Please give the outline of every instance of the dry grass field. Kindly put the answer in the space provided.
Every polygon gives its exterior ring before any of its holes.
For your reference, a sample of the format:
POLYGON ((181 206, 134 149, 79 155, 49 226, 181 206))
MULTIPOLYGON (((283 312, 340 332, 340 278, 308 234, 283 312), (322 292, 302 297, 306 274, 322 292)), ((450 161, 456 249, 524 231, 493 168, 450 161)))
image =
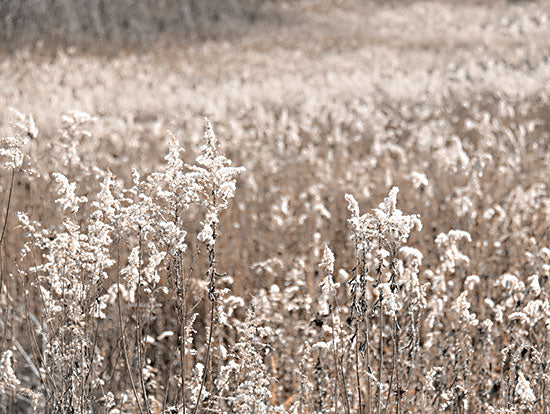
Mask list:
MULTIPOLYGON (((180 29, 175 22, 166 36, 130 25, 127 33, 144 33, 125 42, 124 33, 93 26, 103 37, 91 46, 87 32, 75 23, 67 34, 61 28, 37 42, 51 23, 41 22, 21 38, 16 25, 33 20, 11 3, 0 3, 0 33, 0 205, 0 413, 182 413, 293 414, 336 413, 550 413, 550 1, 422 1, 298 0, 256 2, 253 16, 227 1, 227 16, 180 29)), ((149 1, 135 11, 145 26, 149 1)), ((77 20, 88 12, 60 9, 77 20)))

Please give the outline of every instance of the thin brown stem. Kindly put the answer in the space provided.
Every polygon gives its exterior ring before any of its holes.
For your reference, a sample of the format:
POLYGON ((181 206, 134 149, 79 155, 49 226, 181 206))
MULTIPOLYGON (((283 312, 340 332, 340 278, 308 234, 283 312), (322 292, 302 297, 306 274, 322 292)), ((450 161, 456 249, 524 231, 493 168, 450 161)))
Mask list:
POLYGON ((138 279, 136 297, 137 302, 135 308, 136 329, 137 339, 138 362, 139 372, 139 380, 144 401, 146 412, 151 414, 151 410, 149 405, 147 391, 145 385, 143 373, 143 369, 145 361, 145 350, 143 338, 143 324, 141 310, 141 294, 140 290, 143 268, 143 257, 142 234, 141 228, 140 226, 138 238, 139 252, 138 279))
POLYGON ((172 348, 170 361, 168 370, 167 371, 165 381, 165 388, 162 406, 161 413, 165 413, 165 408, 167 404, 169 392, 170 390, 170 380, 172 376, 173 367, 175 358, 175 355, 177 347, 177 340, 176 342, 172 348))
POLYGON ((143 410, 139 401, 139 397, 137 391, 133 378, 130 367, 129 359, 127 350, 126 339, 125 335, 123 322, 121 302, 120 295, 120 252, 119 241, 117 238, 117 267, 116 271, 117 295, 117 302, 118 308, 119 324, 121 339, 123 347, 123 353, 126 366, 132 389, 140 414, 143 414, 143 410))
POLYGON ((336 349, 334 329, 334 319, 332 309, 332 304, 331 306, 330 312, 331 320, 331 325, 332 343, 334 364, 334 368, 336 376, 336 379, 334 396, 335 412, 338 412, 338 391, 340 379, 339 377, 338 362, 336 354, 336 349))
POLYGON ((392 345, 392 370, 390 376, 389 385, 386 399, 386 403, 385 412, 388 413, 390 408, 392 387, 393 387, 393 382, 395 370, 395 349, 392 345))
POLYGON ((10 207, 13 189, 14 178, 15 174, 15 168, 12 168, 11 175, 10 184, 6 209, 2 231, 1 235, 0 236, 0 246, 3 243, 5 235, 10 207))
MULTIPOLYGON (((195 406, 191 414, 196 414, 197 411, 202 403, 201 396, 209 369, 210 358, 213 338, 213 332, 215 328, 216 318, 215 319, 217 294, 216 289, 215 279, 217 275, 216 264, 216 255, 215 244, 212 246, 208 246, 209 258, 209 267, 207 273, 210 278, 208 295, 211 303, 209 327, 210 326, 204 367, 204 371, 202 376, 201 383, 195 406)), ((213 229, 213 240, 215 241, 217 236, 215 226, 213 229)))
POLYGON ((377 397, 377 413, 381 414, 382 403, 381 398, 382 375, 383 359, 383 296, 380 291, 379 308, 379 349, 378 372, 377 397))
MULTIPOLYGON (((358 396, 359 414, 363 414, 362 400, 362 396, 360 376, 359 359, 359 344, 358 337, 356 337, 355 342, 355 370, 356 374, 357 392, 358 396)), ((356 328, 356 332, 358 332, 358 323, 357 321, 356 328)))
MULTIPOLYGON (((339 368, 340 372, 340 376, 342 383, 342 393, 344 398, 344 402, 347 414, 350 414, 350 405, 347 390, 346 379, 342 364, 341 362, 337 364, 337 368, 339 368)), ((333 314, 335 308, 338 313, 338 319, 341 320, 339 311, 340 307, 337 301, 336 297, 331 288, 331 317, 333 314)), ((341 356, 340 347, 337 343, 336 348, 336 353, 341 356)), ((334 320, 332 320, 333 330, 333 340, 334 338, 334 320)))
POLYGON ((210 324, 209 335, 207 344, 206 357, 201 383, 198 394, 197 398, 197 402, 194 409, 193 408, 192 414, 196 414, 196 413, 202 402, 201 397, 202 392, 205 383, 208 370, 207 368, 210 360, 210 353, 212 342, 215 319, 214 315, 215 311, 215 300, 211 300, 210 320, 210 324))
POLYGON ((395 398, 396 414, 400 414, 400 405, 401 391, 399 371, 399 345, 398 326, 397 319, 395 316, 394 319, 394 368, 396 379, 396 393, 395 398))
POLYGON ((15 168, 12 168, 11 172, 10 185, 8 195, 7 203, 2 230, 0 237, 0 295, 2 294, 4 281, 3 280, 4 273, 3 260, 3 251, 2 249, 7 227, 12 196, 14 179, 15 173, 15 168))

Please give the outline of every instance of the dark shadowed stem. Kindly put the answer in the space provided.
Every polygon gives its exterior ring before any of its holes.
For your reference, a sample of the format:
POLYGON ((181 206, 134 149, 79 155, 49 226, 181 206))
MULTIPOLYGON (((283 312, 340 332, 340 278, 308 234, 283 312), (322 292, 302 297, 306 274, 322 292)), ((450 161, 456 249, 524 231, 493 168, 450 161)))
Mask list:
MULTIPOLYGON (((546 393, 546 377, 544 374, 542 377, 542 383, 541 402, 542 412, 543 414, 547 414, 546 393)), ((547 348, 547 335, 544 335, 543 338, 542 343, 543 341, 542 348, 543 352, 545 352, 547 348)))
MULTIPOLYGON (((210 327, 206 353, 205 362, 203 369, 203 373, 196 404, 191 414, 196 414, 202 403, 201 396, 209 369, 210 357, 212 344, 213 332, 216 320, 215 317, 217 295, 215 281, 217 275, 216 262, 216 247, 215 243, 217 236, 216 226, 215 224, 211 226, 213 243, 212 245, 207 244, 207 247, 209 255, 209 266, 207 271, 207 275, 209 278, 208 296, 211 302, 209 327, 210 327)), ((217 188, 215 185, 212 189, 212 207, 217 207, 217 188)))
MULTIPOLYGON (((8 326, 10 326, 10 337, 14 338, 13 337, 12 327, 13 325, 13 321, 12 319, 10 323, 10 314, 13 319, 13 307, 11 304, 10 296, 8 293, 10 290, 10 278, 7 279, 6 294, 6 304, 7 302, 6 317, 3 326, 2 340, 0 344, 0 356, 4 349, 7 340, 8 334, 8 326)), ((0 296, 2 291, 1 290, 1 284, 0 287, 0 296)), ((4 269, 0 269, 1 273, 4 269)), ((0 247, 1 249, 1 244, 0 247)))
POLYGON ((205 363, 203 369, 203 374, 199 391, 197 398, 197 401, 193 410, 192 414, 196 414, 196 413, 202 402, 201 397, 202 391, 204 387, 205 382, 208 371, 208 366, 210 361, 210 357, 212 341, 215 319, 214 315, 215 313, 215 298, 212 298, 211 301, 210 319, 209 326, 210 326, 209 331, 209 336, 207 346, 205 363))
MULTIPOLYGON (((51 374, 51 370, 46 359, 37 342, 34 334, 35 330, 28 325, 32 333, 31 337, 33 341, 36 352, 37 360, 44 369, 39 371, 43 380, 44 388, 46 392, 46 401, 50 402, 54 400, 54 395, 59 392, 56 383, 51 374)), ((38 290, 41 308, 45 310, 46 324, 50 332, 54 331, 53 327, 44 296, 40 288, 38 290)), ((31 254, 34 266, 35 281, 39 282, 39 277, 37 269, 38 265, 36 250, 36 242, 31 234, 32 245, 31 254)), ((25 304, 28 319, 32 315, 28 311, 28 291, 26 278, 24 277, 25 304)), ((44 344, 47 340, 43 326, 40 326, 40 322, 36 321, 36 324, 39 328, 37 332, 40 332, 44 344)))
POLYGON ((2 231, 0 238, 0 246, 3 243, 6 229, 7 225, 9 211, 11 202, 13 187, 15 172, 15 168, 12 168, 11 174, 10 185, 8 195, 7 205, 4 220, 2 231))
MULTIPOLYGON (((3 248, 3 244, 5 233, 7 226, 9 211, 11 202, 14 179, 15 172, 15 168, 12 168, 11 175, 10 184, 7 203, 2 232, 0 236, 0 298, 3 292, 4 280, 4 271, 3 248)), ((4 324, 4 330, 2 335, 3 339, 0 345, 0 352, 2 352, 4 348, 7 335, 8 320, 6 318, 6 322, 4 324)), ((9 304, 10 299, 10 295, 8 294, 9 286, 8 286, 6 294, 6 300, 9 304)))
MULTIPOLYGON (((365 316, 365 331, 366 339, 365 337, 366 345, 365 343, 367 367, 366 365, 367 375, 367 414, 371 414, 371 380, 370 373, 371 375, 370 356, 370 351, 369 328, 369 316, 367 313, 365 316)), ((367 308, 368 310, 368 305, 367 308)))
POLYGON ((135 308, 136 327, 137 339, 138 362, 139 372, 139 379, 144 401, 146 412, 151 413, 151 409, 149 405, 148 397, 143 374, 143 369, 145 362, 145 352, 146 352, 143 339, 143 323, 141 311, 141 296, 140 291, 143 269, 143 257, 142 234, 141 227, 140 225, 138 238, 139 250, 139 262, 137 290, 136 294, 137 304, 135 308))
POLYGON ((176 352, 177 348, 177 340, 176 342, 172 348, 169 366, 169 368, 167 371, 165 381, 165 388, 162 406, 161 413, 165 413, 165 408, 167 404, 168 397, 170 389, 170 381, 172 377, 172 374, 175 357, 176 352))
MULTIPOLYGON (((216 294, 215 278, 217 274, 216 265, 216 255, 215 244, 212 246, 208 246, 209 256, 209 260, 210 262, 208 272, 210 276, 209 289, 208 295, 211 303, 209 327, 209 338, 208 338, 205 362, 203 369, 203 373, 196 404, 191 414, 196 414, 202 402, 201 397, 208 372, 208 368, 210 361, 212 342, 216 319, 215 317, 216 305, 216 294)), ((212 236, 215 242, 216 236, 216 230, 214 226, 212 236)))
MULTIPOLYGON (((340 375, 342 383, 342 393, 344 398, 344 402, 347 414, 350 414, 350 406, 347 389, 346 378, 344 371, 342 362, 342 358, 340 358, 340 362, 336 365, 340 370, 340 375)), ((340 307, 334 294, 332 294, 332 288, 331 291, 331 301, 332 299, 331 308, 331 317, 333 314, 333 310, 337 308, 339 319, 341 320, 339 311, 340 307)), ((338 355, 342 354, 338 345, 336 350, 338 355)), ((334 322, 333 327, 334 329, 334 322)))
POLYGON ((383 355, 383 296, 380 290, 379 311, 379 349, 378 372, 377 397, 377 413, 381 414, 381 407, 382 403, 381 401, 382 397, 381 395, 382 377, 383 355))
POLYGON ((388 413, 390 409, 391 403, 390 405, 391 399, 391 394, 393 386, 393 380, 395 375, 396 369, 396 359, 395 338, 395 331, 392 335, 392 369, 389 382, 389 386, 386 399, 386 405, 385 412, 388 413))
MULTIPOLYGON (((182 280, 183 291, 182 300, 183 303, 182 308, 183 308, 181 337, 181 351, 180 355, 181 361, 180 373, 182 380, 181 393, 181 397, 183 412, 182 414, 186 414, 185 389, 187 374, 187 367, 185 363, 187 338, 186 336, 187 316, 188 312, 187 305, 187 294, 190 282, 194 275, 194 263, 198 253, 198 246, 196 246, 192 253, 191 261, 187 278, 185 277, 185 273, 183 273, 182 280)), ((182 263, 180 257, 180 270, 182 263)))
POLYGON ((399 371, 399 366, 398 362, 399 356, 399 345, 398 326, 397 317, 394 317, 394 368, 396 379, 396 394, 395 398, 396 414, 400 414, 400 405, 401 391, 399 371))
POLYGON ((12 168, 11 175, 10 184, 6 209, 2 231, 0 237, 0 296, 3 288, 3 277, 4 273, 3 264, 3 255, 2 251, 3 243, 6 231, 9 213, 11 202, 13 187, 15 172, 15 168, 12 168))
MULTIPOLYGON (((179 391, 176 395, 176 404, 181 400, 182 414, 186 414, 185 394, 186 384, 186 368, 185 364, 186 350, 186 337, 187 309, 186 305, 187 287, 185 284, 185 274, 181 271, 182 267, 181 253, 174 257, 173 263, 174 279, 176 286, 176 293, 177 297, 176 306, 179 313, 179 336, 178 340, 180 347, 179 353, 180 371, 181 384, 179 391)), ((174 224, 178 227, 179 215, 179 207, 176 205, 174 213, 174 224)), ((193 266, 194 256, 193 253, 190 266, 190 276, 193 272, 193 266)))
POLYGON ((116 272, 117 282, 117 299, 119 320, 120 334, 123 347, 123 353, 128 374, 132 388, 133 392, 140 414, 143 414, 137 391, 132 375, 130 367, 125 335, 123 323, 121 302, 120 295, 120 252, 119 241, 117 237, 117 267, 116 272))
POLYGON ((182 274, 180 283, 180 287, 178 287, 178 295, 180 295, 180 311, 181 315, 180 318, 181 322, 180 331, 180 347, 181 345, 180 354, 180 369, 181 385, 179 398, 181 402, 183 413, 181 414, 186 414, 186 408, 185 395, 187 371, 187 367, 185 363, 186 353, 186 347, 187 339, 186 335, 187 317, 188 312, 187 305, 187 294, 189 286, 189 281, 194 277, 194 264, 198 250, 198 245, 192 251, 191 262, 189 266, 189 271, 186 278, 184 272, 181 271, 182 265, 181 257, 178 259, 177 280, 179 280, 179 274, 182 274))
MULTIPOLYGON (((370 375, 372 371, 370 363, 370 341, 369 334, 370 328, 369 324, 368 301, 365 297, 365 303, 361 305, 364 310, 365 336, 366 363, 367 379, 367 414, 371 414, 372 407, 371 394, 371 379, 370 375)), ((366 274, 366 252, 364 248, 362 252, 361 269, 361 280, 366 274)), ((362 293, 362 297, 365 295, 362 293)))
POLYGON ((400 389, 398 365, 398 324, 397 317, 394 313, 393 318, 392 345, 392 370, 389 383, 386 406, 386 413, 388 413, 390 408, 391 394, 393 386, 393 381, 395 377, 396 382, 395 389, 395 400, 396 414, 399 414, 400 410, 399 406, 400 400, 400 389))
POLYGON ((546 392, 546 380, 543 376, 542 397, 541 395, 542 401, 542 413, 545 414, 547 413, 546 400, 545 396, 546 392))
POLYGON ((355 351, 355 361, 356 367, 355 365, 356 377, 357 389, 359 409, 359 414, 363 414, 362 399, 361 384, 360 380, 359 363, 359 337, 357 336, 359 323, 357 320, 356 324, 356 328, 355 351))
MULTIPOLYGON (((333 350, 334 366, 336 377, 335 389, 334 396, 335 412, 338 412, 338 395, 339 377, 338 360, 336 354, 336 348, 334 328, 334 320, 332 308, 332 302, 329 310, 331 318, 331 329, 333 350)), ((332 290, 330 293, 332 297, 332 290)))
MULTIPOLYGON (((355 365, 356 379, 358 399, 358 403, 359 409, 358 413, 362 414, 363 410, 362 401, 362 394, 361 390, 360 373, 359 350, 359 317, 356 317, 355 324, 355 365)), ((364 269, 364 262, 358 256, 358 249, 357 236, 354 232, 354 237, 355 241, 354 245, 355 249, 355 256, 357 259, 356 269, 357 271, 354 277, 357 279, 362 273, 364 269)), ((356 300, 354 296, 352 307, 354 306, 356 300)))
POLYGON ((346 410, 346 414, 350 414, 351 412, 350 404, 347 389, 346 379, 346 375, 344 371, 342 360, 343 357, 341 357, 339 365, 340 369, 340 373, 342 380, 342 392, 344 397, 344 401, 346 410))
MULTIPOLYGON (((90 369, 86 376, 86 380, 88 397, 96 388, 99 384, 94 385, 92 379, 94 375, 95 368, 96 368, 94 363, 96 354, 95 349, 97 348, 97 344, 99 336, 99 324, 96 319, 95 324, 95 328, 93 344, 90 352, 88 357, 90 361, 90 369)), ((98 294, 98 300, 99 298, 99 292, 98 294)))
POLYGON ((185 325, 186 321, 184 316, 182 323, 180 334, 181 340, 180 339, 181 344, 180 357, 180 374, 181 380, 180 399, 182 406, 183 410, 183 414, 185 414, 186 410, 185 399, 185 380, 186 382, 185 374, 186 376, 185 369, 185 358, 186 350, 185 352, 186 342, 185 325))
MULTIPOLYGON (((28 306, 28 291, 27 286, 26 277, 23 277, 23 291, 24 307, 25 323, 27 330, 27 334, 30 339, 30 345, 32 354, 35 359, 35 366, 43 366, 44 362, 40 352, 40 349, 36 340, 36 334, 35 336, 36 326, 31 326, 31 318, 28 306)), ((40 381, 44 386, 44 391, 46 395, 47 401, 50 397, 49 392, 47 372, 46 370, 37 370, 40 377, 40 381)))

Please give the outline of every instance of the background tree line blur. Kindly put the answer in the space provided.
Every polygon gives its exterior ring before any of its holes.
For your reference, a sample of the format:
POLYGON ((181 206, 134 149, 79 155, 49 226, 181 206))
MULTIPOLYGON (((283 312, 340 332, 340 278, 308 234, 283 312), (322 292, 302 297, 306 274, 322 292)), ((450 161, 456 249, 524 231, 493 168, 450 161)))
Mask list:
POLYGON ((147 48, 159 41, 168 41, 187 39, 209 39, 242 35, 250 24, 260 20, 268 20, 276 23, 280 17, 275 4, 282 2, 266 0, 64 0, 0 0, 0 48, 4 51, 12 52, 24 46, 44 48, 75 46, 80 49, 117 52, 122 48, 147 48))

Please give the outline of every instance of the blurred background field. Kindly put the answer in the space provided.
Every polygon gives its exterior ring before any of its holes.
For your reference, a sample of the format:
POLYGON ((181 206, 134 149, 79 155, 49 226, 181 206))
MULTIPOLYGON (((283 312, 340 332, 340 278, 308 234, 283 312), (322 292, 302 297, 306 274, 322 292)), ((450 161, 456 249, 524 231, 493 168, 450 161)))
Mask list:
POLYGON ((428 94, 434 103, 447 96, 489 92, 520 96, 539 92, 548 75, 548 5, 542 2, 364 2, 347 0, 338 2, 191 2, 95 2, 14 2, 2 2, 0 34, 5 52, 2 62, 2 107, 15 106, 31 111, 33 105, 50 108, 36 116, 58 113, 71 107, 102 114, 114 113, 173 114, 186 108, 198 113, 224 114, 218 112, 232 100, 242 100, 243 106, 259 100, 290 108, 305 101, 315 92, 317 101, 368 99, 424 100, 428 94), (148 99, 134 99, 141 94, 148 99))

